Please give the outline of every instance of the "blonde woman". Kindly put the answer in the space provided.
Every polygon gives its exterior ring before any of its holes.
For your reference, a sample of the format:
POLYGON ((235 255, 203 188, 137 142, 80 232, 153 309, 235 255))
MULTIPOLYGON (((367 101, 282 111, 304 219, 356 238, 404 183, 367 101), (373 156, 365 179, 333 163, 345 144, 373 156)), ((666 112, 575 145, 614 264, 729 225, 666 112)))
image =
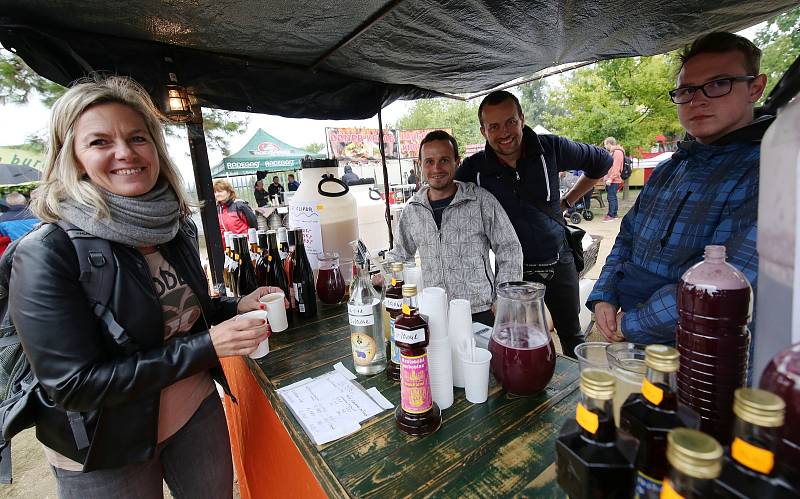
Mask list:
POLYGON ((251 353, 270 331, 263 320, 229 320, 236 314, 259 308, 258 298, 268 291, 264 287, 241 300, 210 298, 201 266, 188 202, 177 171, 167 154, 159 114, 144 90, 130 79, 114 77, 77 83, 52 108, 48 153, 42 183, 31 209, 46 224, 23 239, 15 252, 10 289, 10 311, 25 351, 44 394, 37 410, 36 433, 54 473, 60 498, 161 497, 164 479, 175 497, 231 497, 233 477, 227 427, 213 379, 227 389, 218 358, 251 353), (126 347, 115 341, 91 310, 79 279, 76 252, 66 233, 55 222, 62 220, 109 242, 117 265, 110 307, 128 342, 126 347), (84 429, 89 442, 79 443, 73 430, 84 429), (81 415, 78 420, 68 420, 67 411, 81 415))

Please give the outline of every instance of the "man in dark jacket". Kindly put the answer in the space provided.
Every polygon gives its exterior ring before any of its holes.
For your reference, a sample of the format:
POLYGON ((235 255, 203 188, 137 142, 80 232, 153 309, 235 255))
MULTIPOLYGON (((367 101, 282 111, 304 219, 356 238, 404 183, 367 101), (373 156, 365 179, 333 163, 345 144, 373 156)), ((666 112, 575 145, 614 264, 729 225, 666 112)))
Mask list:
POLYGON ((254 196, 258 207, 262 207, 269 204, 268 194, 263 185, 263 180, 259 180, 255 183, 254 190, 254 196))
POLYGON ((465 159, 455 176, 457 180, 474 182, 488 190, 496 197, 507 213, 516 231, 523 250, 523 279, 546 285, 545 302, 552 316, 565 355, 574 356, 574 347, 583 342, 578 315, 580 310, 578 276, 563 225, 562 211, 569 209, 607 173, 612 161, 607 152, 598 147, 574 142, 552 134, 539 136, 524 124, 524 115, 518 100, 512 93, 498 90, 486 96, 479 107, 480 131, 487 141, 485 150, 465 159), (559 172, 578 168, 585 172, 564 197, 559 199, 559 172))
POLYGON ((346 185, 351 185, 359 180, 359 176, 352 171, 352 167, 348 165, 344 167, 344 173, 341 179, 346 185))

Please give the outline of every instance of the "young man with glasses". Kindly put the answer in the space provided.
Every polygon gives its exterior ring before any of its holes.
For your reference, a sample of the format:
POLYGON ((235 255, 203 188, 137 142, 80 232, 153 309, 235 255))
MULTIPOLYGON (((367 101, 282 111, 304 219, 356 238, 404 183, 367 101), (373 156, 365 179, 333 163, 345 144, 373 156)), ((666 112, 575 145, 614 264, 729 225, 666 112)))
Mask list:
POLYGON ((701 259, 706 244, 726 245, 728 262, 742 271, 756 290, 758 262, 756 242, 760 141, 774 117, 754 117, 754 106, 764 91, 767 76, 758 73, 761 51, 745 38, 729 33, 717 32, 700 37, 684 50, 676 89, 669 92, 688 139, 680 143, 677 152, 658 166, 640 194, 632 210, 624 217, 619 234, 598 281, 587 301, 587 307, 594 311, 599 329, 609 341, 630 341, 638 343, 674 343, 677 317, 676 286, 682 274, 701 259))

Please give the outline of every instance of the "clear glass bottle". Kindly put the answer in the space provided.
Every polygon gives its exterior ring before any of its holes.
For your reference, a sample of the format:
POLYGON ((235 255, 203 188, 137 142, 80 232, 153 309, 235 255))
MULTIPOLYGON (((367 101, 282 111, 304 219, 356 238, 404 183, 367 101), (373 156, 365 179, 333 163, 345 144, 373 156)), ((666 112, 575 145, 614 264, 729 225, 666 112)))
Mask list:
POLYGON ((679 368, 679 352, 674 348, 662 345, 648 345, 645 350, 646 376, 641 385, 641 393, 631 394, 620 409, 620 429, 628 433, 639 441, 639 447, 636 464, 636 481, 634 497, 653 499, 659 498, 663 480, 670 468, 666 458, 667 435, 673 429, 679 427, 699 428, 699 416, 688 407, 678 404, 677 395, 676 374, 679 368))
POLYGON ((403 298, 401 313, 394 321, 394 342, 400 353, 401 383, 401 403, 395 410, 396 427, 400 430, 412 436, 423 436, 437 431, 441 425, 442 419, 439 407, 433 400, 430 383, 427 352, 426 348, 430 339, 430 333, 426 320, 418 313, 417 298, 417 287, 413 284, 405 284, 402 288, 403 298))
POLYGON ((612 401, 614 396, 615 379, 609 372, 597 369, 586 369, 581 372, 580 387, 582 399, 576 407, 575 419, 568 420, 562 428, 556 443, 556 471, 558 484, 572 499, 601 498, 630 498, 634 483, 634 466, 638 445, 635 440, 617 433, 613 415, 612 401))
POLYGON ((678 428, 671 431, 667 437, 667 460, 672 468, 663 483, 660 498, 665 499, 703 499, 713 497, 713 481, 720 475, 723 452, 722 448, 715 438, 700 431, 687 428, 678 428))
POLYGON ((359 268, 355 276, 348 304, 348 312, 351 335, 351 344, 355 370, 358 374, 367 375, 373 375, 386 370, 385 339, 383 325, 383 314, 380 294, 374 289, 369 272, 370 261, 367 255, 359 255, 358 247, 354 243, 354 255, 353 260, 359 268))
POLYGON ((779 446, 784 425, 786 405, 780 397, 765 390, 744 388, 735 390, 733 410, 736 417, 734 423, 733 440, 724 460, 722 473, 716 481, 715 497, 772 499, 800 497, 800 492, 780 473, 776 452, 779 446))

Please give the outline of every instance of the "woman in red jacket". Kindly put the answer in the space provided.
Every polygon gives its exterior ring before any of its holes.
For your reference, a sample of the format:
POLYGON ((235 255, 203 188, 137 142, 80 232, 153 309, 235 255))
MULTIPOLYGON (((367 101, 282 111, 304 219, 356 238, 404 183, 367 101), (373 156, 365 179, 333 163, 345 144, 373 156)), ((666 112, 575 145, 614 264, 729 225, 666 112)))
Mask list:
POLYGON ((222 234, 227 231, 237 234, 247 234, 248 228, 257 228, 257 220, 253 211, 244 201, 236 200, 236 193, 230 183, 224 180, 216 180, 213 185, 214 193, 217 204, 218 217, 220 228, 222 234))
POLYGON ((612 165, 605 178, 608 202, 608 213, 601 221, 606 222, 614 220, 618 217, 618 206, 617 193, 622 187, 624 182, 621 177, 621 173, 625 155, 624 149, 618 145, 614 137, 609 137, 604 140, 604 148, 612 155, 613 161, 612 165))

